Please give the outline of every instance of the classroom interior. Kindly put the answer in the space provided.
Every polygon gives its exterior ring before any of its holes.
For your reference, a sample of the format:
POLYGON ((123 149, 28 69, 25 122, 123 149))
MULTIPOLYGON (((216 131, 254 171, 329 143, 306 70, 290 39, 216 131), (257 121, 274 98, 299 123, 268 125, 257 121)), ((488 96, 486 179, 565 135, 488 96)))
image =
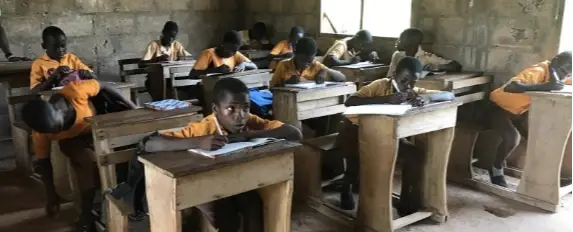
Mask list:
MULTIPOLYGON (((306 35, 317 40, 319 57, 337 40, 351 36, 360 29, 370 30, 374 37, 374 46, 382 64, 389 65, 399 35, 405 28, 416 27, 424 32, 423 49, 458 62, 463 66, 463 74, 452 76, 444 90, 455 92, 461 103, 447 107, 459 110, 451 114, 443 108, 444 121, 453 120, 451 126, 444 126, 449 134, 435 136, 453 140, 452 144, 434 145, 436 151, 446 151, 447 157, 425 168, 441 167, 441 171, 424 172, 444 176, 436 182, 444 181, 447 169, 447 188, 427 194, 445 194, 446 209, 434 214, 421 212, 414 219, 400 220, 392 207, 392 190, 400 189, 399 171, 393 169, 387 177, 390 181, 389 199, 374 199, 369 202, 390 204, 390 214, 370 216, 363 220, 386 229, 359 228, 355 231, 431 232, 438 231, 542 231, 553 232, 570 231, 573 227, 573 204, 570 186, 562 189, 558 179, 553 183, 537 183, 523 170, 536 169, 532 163, 543 159, 528 158, 528 140, 524 138, 508 160, 508 180, 511 190, 492 187, 485 168, 491 166, 495 151, 491 144, 499 143, 499 136, 477 123, 490 116, 482 112, 490 91, 502 85, 525 68, 548 59, 563 51, 571 51, 573 2, 569 0, 432 0, 379 0, 98 0, 88 1, 66 0, 1 0, 0 5, 0 22, 6 31, 12 52, 19 56, 38 58, 44 53, 41 43, 41 30, 51 24, 63 28, 68 38, 68 50, 90 66, 100 80, 117 83, 127 82, 121 60, 139 59, 151 40, 157 40, 166 21, 175 21, 179 26, 178 40, 192 55, 199 55, 203 49, 218 46, 225 31, 250 29, 256 21, 267 24, 269 38, 274 44, 288 37, 292 26, 303 26, 306 35), (524 178, 547 189, 538 192, 520 187, 520 178, 524 178), (523 195, 527 192, 551 196, 550 202, 523 195), (371 222, 387 217, 392 223, 371 222)), ((310 117, 312 109, 326 100, 308 98, 307 111, 291 117, 293 108, 273 109, 284 121, 301 127, 307 141, 289 153, 290 184, 295 183, 292 197, 292 213, 286 227, 268 229, 264 231, 329 232, 354 231, 354 223, 360 212, 337 209, 336 178, 328 180, 320 179, 320 167, 332 146, 332 137, 311 138, 315 135, 299 122, 310 117)), ((14 129, 10 107, 11 95, 3 81, 0 88, 0 231, 36 232, 71 232, 78 212, 74 207, 73 186, 66 186, 70 196, 57 219, 49 219, 44 212, 43 186, 34 175, 18 167, 20 149, 13 138, 30 135, 14 129)), ((134 85, 139 86, 135 94, 140 105, 153 99, 177 98, 177 92, 165 90, 167 75, 174 79, 181 73, 188 73, 192 66, 174 70, 168 65, 159 65, 146 71, 149 75, 158 75, 158 95, 152 97, 150 93, 141 93, 141 82, 120 87, 133 99, 134 85)), ((541 139, 564 141, 560 149, 535 148, 549 152, 561 149, 563 158, 547 169, 556 170, 554 174, 571 179, 571 123, 562 136, 541 139)), ((171 232, 170 227, 150 226, 150 218, 135 222, 129 221, 123 212, 109 212, 120 216, 122 229, 108 228, 110 232, 171 232)), ((105 126, 107 118, 98 126, 109 134, 132 135, 124 131, 120 119, 105 126)), ((341 87, 327 99, 343 99, 357 90, 345 91, 362 86, 358 77, 355 85, 341 87)), ((571 121, 571 96, 569 92, 558 104, 568 105, 569 112, 556 113, 560 120, 571 121)), ((273 96, 283 99, 302 93, 276 90, 273 96)), ((142 123, 139 132, 170 129, 142 123)), ((181 127, 181 118, 197 114, 196 110, 170 122, 171 128, 181 127)), ((263 86, 257 72, 247 86, 263 86)), ((335 111, 344 108, 343 101, 321 109, 335 111)), ((345 74, 360 76, 361 71, 338 69, 345 74)), ((114 166, 118 161, 111 158, 102 167, 114 166)), ((0 57, 0 68, 11 65, 0 57)), ((363 75, 379 75, 381 69, 363 75)), ((440 201, 428 195, 430 204, 440 201)), ((365 207, 374 212, 382 212, 375 207, 365 207)), ((215 84, 204 81, 206 88, 215 84)), ((407 132, 408 136, 418 134, 407 132)))

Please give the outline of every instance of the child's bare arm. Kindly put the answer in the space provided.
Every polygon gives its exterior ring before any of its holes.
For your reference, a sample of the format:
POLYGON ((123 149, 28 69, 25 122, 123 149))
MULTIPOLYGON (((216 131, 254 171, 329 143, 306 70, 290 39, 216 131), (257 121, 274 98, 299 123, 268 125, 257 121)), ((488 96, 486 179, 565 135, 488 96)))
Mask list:
POLYGON ((178 138, 163 136, 159 136, 151 137, 145 144, 145 151, 148 152, 176 151, 182 151, 190 149, 199 148, 205 150, 215 150, 220 148, 228 142, 226 137, 218 135, 210 135, 198 137, 186 138, 178 138))

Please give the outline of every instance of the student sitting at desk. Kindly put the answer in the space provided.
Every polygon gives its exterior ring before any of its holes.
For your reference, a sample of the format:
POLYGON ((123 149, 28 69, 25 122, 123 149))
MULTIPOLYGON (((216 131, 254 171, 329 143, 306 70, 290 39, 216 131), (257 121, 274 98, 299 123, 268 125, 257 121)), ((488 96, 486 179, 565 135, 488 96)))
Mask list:
POLYGON ((372 45, 373 41, 372 36, 370 32, 366 30, 362 30, 357 32, 355 36, 335 41, 333 46, 329 48, 325 54, 324 61, 323 63, 329 67, 341 66, 345 65, 354 64, 363 61, 374 61, 379 59, 377 53, 372 50, 372 45))
POLYGON ((270 51, 269 59, 272 60, 269 68, 274 70, 278 61, 290 58, 292 58, 293 54, 294 47, 295 49, 296 44, 300 39, 304 37, 304 30, 301 26, 296 26, 291 29, 288 40, 283 40, 276 44, 274 48, 270 51))
POLYGON ((156 63, 156 62, 169 61, 181 60, 191 58, 191 54, 185 50, 184 46, 178 41, 176 39, 179 30, 177 23, 168 20, 165 24, 162 30, 162 34, 159 40, 155 40, 151 42, 148 46, 144 55, 142 59, 143 62, 156 63))
POLYGON ((530 105, 530 97, 523 93, 529 91, 544 91, 561 90, 565 84, 571 85, 572 59, 571 51, 567 51, 559 54, 550 61, 545 61, 527 68, 515 76, 507 83, 490 93, 490 100, 495 103, 495 116, 491 123, 493 128, 498 132, 501 137, 502 141, 497 148, 496 154, 493 166, 489 171, 491 182, 496 185, 504 187, 508 187, 503 171, 506 159, 520 143, 521 136, 527 137, 528 133, 528 112, 530 105))
POLYGON ((94 219, 91 212, 94 198, 98 184, 97 167, 92 159, 94 154, 90 125, 83 120, 96 114, 89 104, 89 98, 96 96, 99 92, 105 92, 115 100, 133 109, 137 108, 130 100, 126 99, 115 89, 99 83, 95 78, 90 80, 78 81, 70 83, 57 93, 52 96, 49 101, 37 100, 31 100, 24 105, 22 111, 22 120, 33 130, 32 141, 36 158, 36 171, 41 175, 41 179, 45 186, 47 201, 45 212, 53 218, 58 212, 60 207, 60 199, 55 190, 52 166, 50 161, 51 141, 58 141, 61 152, 70 159, 78 181, 81 199, 80 216, 77 226, 77 231, 94 232, 93 223, 94 219))
MULTIPOLYGON (((414 87, 415 83, 421 76, 423 66, 420 61, 412 57, 404 57, 397 65, 393 78, 385 78, 377 80, 364 87, 359 90, 345 102, 346 107, 354 106, 376 104, 396 104, 409 103, 415 106, 422 106, 427 102, 449 101, 454 99, 454 94, 447 92, 442 92, 434 90, 430 90, 414 87)), ((335 144, 341 154, 346 160, 346 168, 344 176, 344 182, 341 191, 341 208, 347 210, 352 210, 355 206, 355 202, 353 196, 353 192, 359 189, 358 183, 359 175, 359 152, 358 117, 349 115, 344 121, 335 144)), ((404 157, 404 164, 402 168, 402 188, 400 198, 400 204, 397 209, 401 215, 407 215, 417 211, 420 206, 420 172, 424 155, 421 150, 405 139, 401 139, 398 152, 399 156, 404 157)), ((382 155, 392 155, 390 154, 384 154, 384 151, 380 151, 382 155)))
POLYGON ((250 49, 263 50, 270 50, 273 46, 268 36, 267 26, 262 22, 257 22, 253 25, 253 29, 239 31, 244 45, 240 48, 244 50, 250 49))
MULTIPOLYGON (((241 81, 234 78, 223 78, 216 83, 213 90, 214 100, 212 107, 213 113, 199 122, 190 123, 189 126, 179 131, 164 133, 158 136, 152 136, 141 143, 139 149, 144 151, 137 153, 141 155, 146 152, 179 151, 198 148, 205 150, 218 150, 227 143, 246 141, 255 138, 264 138, 269 137, 296 141, 301 139, 301 133, 297 128, 281 122, 265 120, 249 113, 250 103, 248 87, 241 81)), ((243 216, 243 231, 255 232, 263 231, 262 222, 262 201, 255 191, 251 191, 198 206, 213 222, 219 232, 237 232, 241 224, 237 213, 233 209, 240 211, 243 216)), ((135 155, 130 164, 130 170, 128 181, 121 184, 112 191, 111 195, 119 199, 131 191, 143 177, 143 165, 137 161, 135 155)))
POLYGON ((95 76, 90 68, 82 62, 79 58, 72 54, 67 52, 67 38, 65 34, 60 28, 53 26, 49 26, 42 31, 42 48, 47 52, 31 64, 30 83, 31 92, 35 93, 46 90, 49 90, 58 85, 62 78, 73 70, 78 71, 82 79, 96 78, 95 76))
POLYGON ((390 77, 394 72, 399 61, 403 58, 408 56, 410 57, 414 57, 419 60, 424 66, 424 70, 429 71, 461 71, 462 67, 458 62, 445 59, 431 53, 424 51, 421 47, 423 40, 423 33, 420 29, 414 28, 410 28, 405 30, 401 33, 399 38, 396 42, 396 47, 397 51, 392 55, 390 66, 387 76, 390 77))

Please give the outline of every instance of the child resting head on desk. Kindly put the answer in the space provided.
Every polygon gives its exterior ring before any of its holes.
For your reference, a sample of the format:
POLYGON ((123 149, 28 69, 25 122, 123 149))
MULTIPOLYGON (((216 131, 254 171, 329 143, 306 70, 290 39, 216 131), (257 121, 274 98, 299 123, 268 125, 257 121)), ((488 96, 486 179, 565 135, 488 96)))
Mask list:
POLYGON ((559 54, 549 61, 544 61, 527 68, 519 73, 508 82, 499 88, 490 93, 490 100, 495 103, 491 123, 491 125, 498 133, 501 137, 502 141, 497 148, 496 155, 493 166, 489 171, 491 182, 496 185, 507 187, 507 183, 504 176, 503 171, 506 159, 520 143, 521 135, 527 137, 528 133, 528 112, 530 104, 530 97, 523 92, 532 91, 543 91, 562 90, 565 84, 571 85, 572 59, 571 51, 567 51, 559 54))
POLYGON ((49 26, 42 31, 42 47, 45 51, 44 55, 34 61, 31 66, 30 81, 30 87, 32 93, 48 90, 58 85, 62 78, 68 74, 73 70, 78 71, 80 78, 85 79, 96 78, 92 70, 77 57, 71 53, 67 53, 67 38, 64 32, 60 28, 53 26, 49 26))
MULTIPOLYGON (((140 144, 140 150, 130 162, 130 172, 127 180, 111 191, 111 195, 118 199, 124 197, 137 186, 143 176, 143 165, 137 161, 137 156, 145 153, 167 151, 182 151, 190 149, 216 150, 228 143, 247 141, 256 138, 265 138, 269 137, 297 141, 301 139, 301 133, 296 127, 277 121, 265 120, 249 113, 250 107, 249 90, 243 82, 234 78, 223 78, 216 83, 213 90, 214 100, 212 107, 214 113, 206 117, 199 122, 192 122, 185 128, 175 132, 167 132, 144 139, 140 144)), ((244 215, 243 231, 262 231, 262 203, 255 191, 242 194, 199 206, 199 208, 214 220, 214 225, 221 231, 237 231, 240 225, 236 213, 227 211, 236 208, 244 215)))
POLYGON ((285 59, 292 58, 293 56, 293 52, 295 48, 297 43, 300 39, 304 37, 304 30, 301 26, 296 26, 291 28, 289 35, 289 40, 283 40, 276 44, 269 54, 268 58, 271 62, 269 68, 274 70, 278 61, 285 59))
POLYGON ((294 57, 279 62, 273 74, 270 84, 271 87, 280 86, 284 86, 284 84, 295 84, 304 81, 311 81, 313 80, 317 83, 324 83, 328 77, 333 81, 341 82, 345 80, 345 76, 339 72, 328 68, 320 62, 314 60, 317 50, 317 45, 313 38, 302 38, 296 44, 294 57))
POLYGON ((442 58, 434 54, 424 51, 421 47, 424 38, 421 30, 417 28, 410 28, 403 31, 397 41, 395 46, 397 51, 392 56, 390 66, 387 76, 391 76, 395 70, 398 63, 401 59, 408 56, 417 58, 423 65, 425 71, 461 71, 462 67, 458 62, 442 58))
POLYGON ((199 78, 197 77, 213 73, 220 73, 222 74, 234 72, 239 72, 257 69, 257 66, 250 60, 238 51, 240 46, 242 45, 242 40, 239 33, 235 31, 229 31, 224 35, 222 44, 214 48, 210 48, 203 51, 199 56, 192 70, 189 75, 189 78, 199 78))
MULTIPOLYGON (((398 104, 409 103, 415 106, 422 106, 427 102, 449 101, 455 98, 452 93, 414 87, 415 83, 421 76, 423 66, 417 58, 409 57, 405 57, 398 64, 393 78, 385 78, 377 80, 364 87, 359 90, 345 102, 345 106, 352 106, 378 104, 398 104)), ((341 208, 347 210, 352 210, 355 206, 353 195, 353 190, 358 192, 359 166, 359 155, 358 120, 357 116, 347 115, 339 132, 335 145, 341 153, 341 157, 345 157, 347 166, 344 176, 344 182, 341 192, 341 208)), ((420 195, 419 190, 421 165, 423 161, 424 154, 416 146, 404 139, 400 139, 398 155, 404 158, 404 164, 402 168, 402 187, 398 212, 402 215, 407 215, 417 211, 420 207, 420 195)))
POLYGON ((61 152, 70 159, 78 180, 81 197, 81 212, 78 227, 82 229, 88 229, 93 225, 92 210, 92 204, 97 184, 97 168, 92 158, 94 152, 90 125, 83 120, 96 114, 89 104, 89 98, 96 96, 101 92, 105 92, 119 102, 132 109, 137 108, 130 100, 126 99, 115 89, 100 83, 96 79, 72 82, 65 86, 47 101, 41 100, 31 100, 22 107, 22 119, 32 130, 32 141, 36 157, 35 170, 41 175, 41 179, 44 184, 47 198, 46 211, 49 216, 54 217, 59 211, 60 199, 55 190, 53 179, 53 172, 50 160, 51 142, 58 141, 61 152))
POLYGON ((168 20, 165 24, 162 30, 161 35, 159 40, 154 40, 148 45, 144 55, 141 60, 146 63, 153 63, 165 61, 170 61, 190 59, 192 55, 186 51, 184 47, 180 42, 176 40, 179 30, 177 23, 168 20))
POLYGON ((324 64, 329 67, 342 66, 346 65, 353 64, 363 61, 374 61, 379 60, 378 54, 373 50, 373 40, 372 36, 370 32, 366 30, 360 30, 352 37, 342 39, 337 41, 329 48, 325 54, 324 60, 324 64))

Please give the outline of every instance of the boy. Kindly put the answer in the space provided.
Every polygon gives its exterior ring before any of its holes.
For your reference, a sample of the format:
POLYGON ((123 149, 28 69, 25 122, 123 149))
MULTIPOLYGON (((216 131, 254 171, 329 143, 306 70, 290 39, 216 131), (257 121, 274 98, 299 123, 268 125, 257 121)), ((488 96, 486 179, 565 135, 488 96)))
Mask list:
POLYGON ((324 60, 324 64, 330 67, 341 66, 345 65, 354 64, 363 61, 375 61, 379 59, 377 53, 372 50, 372 45, 373 41, 372 36, 370 32, 366 30, 359 31, 352 37, 347 38, 335 41, 334 45, 327 50, 324 60))
MULTIPOLYGON (((454 96, 452 93, 430 90, 414 87, 416 81, 421 77, 422 65, 418 60, 412 57, 404 57, 397 65, 393 78, 385 78, 377 80, 362 88, 352 96, 345 103, 346 106, 354 106, 374 104, 396 104, 409 103, 415 106, 421 106, 428 102, 446 101, 453 100, 454 96)), ((348 115, 343 124, 336 141, 336 146, 346 160, 347 167, 345 171, 344 182, 341 192, 341 208, 347 210, 352 210, 355 206, 353 195, 353 187, 355 191, 360 187, 352 185, 358 184, 359 170, 358 119, 356 116, 348 115)), ((419 171, 421 169, 420 165, 423 161, 424 154, 415 146, 406 140, 401 138, 398 152, 405 160, 402 169, 402 185, 400 205, 398 206, 398 210, 401 215, 407 215, 416 211, 420 208, 419 181, 421 177, 419 171)), ((383 155, 392 155, 390 154, 380 154, 383 155)))
POLYGON ((564 84, 571 84, 570 78, 572 70, 571 62, 572 60, 571 51, 567 51, 559 54, 550 61, 545 61, 527 68, 518 74, 505 84, 499 88, 490 93, 490 100, 496 105, 494 110, 495 116, 492 125, 501 137, 502 141, 497 148, 496 155, 493 166, 489 171, 491 182, 497 186, 507 187, 507 183, 504 176, 503 171, 506 159, 519 144, 522 135, 527 137, 528 133, 528 111, 530 103, 530 97, 523 92, 532 91, 544 91, 559 90, 563 88, 564 84))
POLYGON ((93 227, 93 219, 91 214, 92 204, 96 189, 99 183, 96 164, 92 161, 93 149, 93 143, 89 124, 84 121, 85 118, 90 117, 96 114, 89 104, 89 98, 96 96, 101 92, 105 92, 116 100, 128 106, 132 109, 137 108, 134 104, 120 94, 117 90, 99 83, 95 78, 90 80, 76 81, 64 86, 62 90, 52 96, 49 101, 37 100, 30 101, 23 106, 22 113, 22 120, 33 130, 32 137, 34 150, 37 157, 37 169, 45 186, 48 201, 46 207, 47 214, 52 217, 59 212, 59 198, 56 193, 53 181, 52 168, 50 160, 51 141, 58 141, 61 152, 70 159, 78 180, 82 202, 80 216, 77 226, 77 231, 88 232, 95 231, 93 227))
POLYGON ((77 57, 71 53, 67 53, 67 38, 64 32, 60 28, 53 26, 49 26, 42 31, 42 47, 46 53, 32 63, 30 77, 30 86, 32 94, 41 91, 48 90, 56 86, 59 81, 66 75, 75 70, 80 72, 80 76, 87 78, 94 78, 93 71, 77 57))
MULTIPOLYGON (((281 122, 265 120, 249 113, 250 104, 249 91, 243 82, 234 78, 223 78, 216 83, 213 90, 214 100, 212 107, 213 113, 199 122, 190 123, 188 127, 176 132, 170 132, 148 138, 141 143, 140 148, 143 152, 180 151, 196 148, 207 150, 216 150, 230 142, 236 142, 247 141, 254 138, 270 137, 295 141, 301 140, 301 133, 297 128, 281 122)), ((241 224, 238 220, 237 215, 231 208, 236 208, 243 213, 243 231, 262 231, 261 212, 262 203, 258 196, 252 192, 248 192, 199 206, 213 221, 219 232, 237 231, 241 224)), ((112 196, 119 198, 123 197, 134 188, 143 176, 143 166, 135 156, 130 163, 130 173, 127 182, 121 184, 111 192, 112 196)))
POLYGON ((455 61, 445 59, 423 50, 420 45, 423 43, 423 33, 420 29, 414 28, 410 28, 405 30, 401 33, 399 38, 396 42, 396 47, 397 51, 392 55, 391 61, 387 77, 391 77, 395 70, 398 62, 403 58, 407 56, 416 58, 423 64, 424 70, 431 71, 444 71, 448 72, 453 71, 461 71, 462 67, 460 64, 455 61))
POLYGON ((268 50, 273 47, 267 35, 268 34, 266 25, 262 22, 256 22, 253 26, 253 28, 248 30, 244 30, 240 32, 243 43, 244 41, 244 46, 241 47, 241 49, 245 49, 268 50))
POLYGON ((172 21, 167 21, 162 30, 162 34, 159 40, 155 40, 151 42, 148 46, 144 55, 141 61, 152 63, 166 61, 172 61, 185 59, 192 56, 190 53, 186 51, 184 47, 180 42, 176 40, 178 33, 178 25, 172 21))
POLYGON ((296 44, 300 39, 304 37, 304 32, 303 28, 299 26, 296 26, 291 29, 288 40, 283 40, 278 43, 271 51, 269 57, 271 61, 269 68, 274 70, 278 61, 285 59, 291 58, 293 55, 293 48, 295 48, 296 44))

